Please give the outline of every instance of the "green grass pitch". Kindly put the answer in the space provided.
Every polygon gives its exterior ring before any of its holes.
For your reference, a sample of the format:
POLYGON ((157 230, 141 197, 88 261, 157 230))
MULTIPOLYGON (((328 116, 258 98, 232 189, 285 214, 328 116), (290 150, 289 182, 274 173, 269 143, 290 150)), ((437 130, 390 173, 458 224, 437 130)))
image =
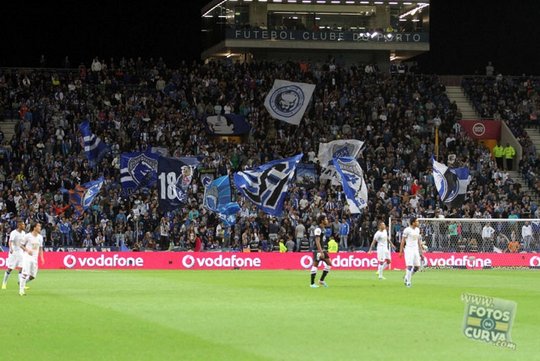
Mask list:
POLYGON ((516 270, 428 270, 415 275, 412 288, 408 289, 402 283, 402 271, 386 271, 386 280, 378 282, 374 272, 332 271, 328 277, 329 288, 310 289, 308 271, 41 271, 25 297, 18 296, 15 278, 12 274, 7 290, 0 291, 0 360, 7 360, 257 360, 453 360, 540 360, 540 275, 538 271, 516 270), (517 301, 517 313, 511 335, 518 349, 511 350, 468 339, 461 333, 465 306, 459 297, 465 292, 517 301))

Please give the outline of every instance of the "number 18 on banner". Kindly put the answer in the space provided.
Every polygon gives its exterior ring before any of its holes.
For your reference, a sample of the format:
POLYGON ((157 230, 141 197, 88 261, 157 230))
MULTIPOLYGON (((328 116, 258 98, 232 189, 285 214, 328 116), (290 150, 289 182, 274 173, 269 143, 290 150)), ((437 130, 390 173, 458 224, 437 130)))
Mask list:
POLYGON ((174 158, 160 157, 158 163, 158 181, 159 207, 160 211, 165 212, 177 209, 187 202, 188 198, 188 191, 194 172, 193 167, 183 162, 182 160, 174 158))

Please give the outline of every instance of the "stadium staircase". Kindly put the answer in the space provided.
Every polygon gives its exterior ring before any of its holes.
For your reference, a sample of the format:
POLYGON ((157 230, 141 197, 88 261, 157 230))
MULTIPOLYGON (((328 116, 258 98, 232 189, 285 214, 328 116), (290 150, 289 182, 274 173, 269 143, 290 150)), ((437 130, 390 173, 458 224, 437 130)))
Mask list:
POLYGON ((508 174, 509 178, 520 184, 522 193, 527 194, 530 198, 533 201, 537 204, 540 204, 540 196, 532 189, 528 186, 527 182, 518 171, 508 171, 508 174))
POLYGON ((462 119, 469 120, 473 120, 480 119, 480 117, 466 96, 461 86, 456 86, 446 85, 446 93, 450 101, 453 102, 455 101, 458 108, 462 114, 462 119))
POLYGON ((524 128, 524 129, 527 133, 527 134, 536 148, 536 154, 539 155, 540 155, 540 131, 539 129, 531 128, 524 128))
MULTIPOLYGON (((458 108, 461 111, 463 119, 472 120, 480 119, 481 117, 474 108, 465 94, 461 86, 446 85, 446 92, 450 101, 455 101, 458 108)), ((518 171, 508 171, 509 178, 510 178, 521 185, 521 190, 530 197, 530 199, 534 201, 538 204, 540 203, 540 197, 536 192, 528 187, 527 182, 518 171)), ((540 131, 535 129, 525 129, 529 135, 537 150, 537 154, 540 154, 540 131)))
POLYGON ((4 144, 9 144, 12 138, 15 133, 15 128, 17 121, 18 120, 3 120, 5 121, 0 121, 0 129, 4 134, 4 144))

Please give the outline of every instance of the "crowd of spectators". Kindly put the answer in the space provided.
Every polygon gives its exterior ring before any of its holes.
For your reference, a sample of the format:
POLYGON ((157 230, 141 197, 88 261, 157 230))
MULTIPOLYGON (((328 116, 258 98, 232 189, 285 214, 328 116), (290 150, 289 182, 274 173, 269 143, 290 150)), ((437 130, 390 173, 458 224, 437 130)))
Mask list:
POLYGON ((229 61, 185 64, 169 67, 160 59, 101 60, 96 57, 88 67, 82 63, 77 71, 29 70, 2 70, 0 74, 0 114, 9 119, 18 119, 13 139, 3 139, 0 169, 0 244, 4 245, 17 217, 42 221, 47 247, 126 247, 136 250, 192 249, 279 250, 280 241, 289 250, 309 250, 317 216, 324 212, 330 221, 328 233, 338 240, 342 250, 368 246, 380 220, 393 219, 397 233, 411 216, 481 217, 488 218, 538 215, 538 208, 505 173, 497 169, 489 150, 467 138, 456 124, 460 116, 457 106, 449 101, 437 76, 411 72, 386 74, 371 66, 345 66, 330 60, 324 63, 294 62, 254 62, 242 64, 229 61), (195 176, 185 207, 165 214, 158 212, 157 189, 144 189, 129 197, 123 196, 119 178, 119 157, 122 152, 141 151, 153 146, 165 147, 172 156, 203 155, 202 167, 216 169, 217 175, 253 167, 274 159, 304 153, 303 162, 317 164, 318 143, 350 138, 366 141, 359 161, 365 171, 369 192, 368 206, 361 215, 351 215, 341 189, 327 183, 303 185, 294 182, 290 185, 283 218, 269 217, 240 197, 241 210, 234 227, 225 227, 216 216, 202 207, 203 187, 195 176), (429 160, 434 152, 434 119, 441 120, 440 159, 454 166, 463 165, 470 167, 473 176, 466 203, 460 209, 447 209, 438 202, 429 160), (265 96, 276 78, 317 84, 313 98, 301 125, 297 127, 270 118, 263 105, 265 96), (242 144, 223 142, 209 134, 202 120, 217 108, 244 115, 251 126, 251 131, 242 144), (69 206, 67 196, 60 191, 102 176, 106 180, 91 208, 78 218, 69 206), (78 124, 85 119, 90 120, 93 132, 111 146, 111 153, 96 167, 90 167, 81 146, 78 124))
POLYGON ((529 76, 520 76, 516 77, 497 75, 493 74, 491 62, 486 69, 487 77, 479 76, 464 79, 462 84, 464 89, 478 112, 485 119, 504 120, 521 144, 523 151, 523 156, 519 166, 523 178, 528 182, 528 186, 540 196, 540 159, 537 154, 537 150, 525 128, 540 130, 539 118, 540 114, 540 79, 529 76))

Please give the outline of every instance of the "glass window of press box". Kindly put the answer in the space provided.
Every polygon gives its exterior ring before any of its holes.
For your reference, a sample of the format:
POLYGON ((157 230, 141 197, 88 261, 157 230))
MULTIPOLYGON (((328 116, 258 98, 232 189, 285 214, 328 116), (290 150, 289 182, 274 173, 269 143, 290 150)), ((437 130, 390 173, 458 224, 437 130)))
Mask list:
POLYGON ((340 6, 338 11, 332 11, 337 8, 330 5, 319 6, 315 5, 306 6, 306 11, 288 10, 286 6, 279 6, 280 10, 270 10, 261 16, 260 11, 265 8, 258 7, 256 12, 251 7, 253 3, 232 2, 227 1, 202 17, 202 29, 203 39, 211 45, 224 39, 226 29, 246 29, 291 30, 322 31, 370 31, 374 30, 386 32, 429 32, 429 3, 390 2, 385 5, 362 5, 340 6), (351 11, 342 11, 350 7, 351 11))

